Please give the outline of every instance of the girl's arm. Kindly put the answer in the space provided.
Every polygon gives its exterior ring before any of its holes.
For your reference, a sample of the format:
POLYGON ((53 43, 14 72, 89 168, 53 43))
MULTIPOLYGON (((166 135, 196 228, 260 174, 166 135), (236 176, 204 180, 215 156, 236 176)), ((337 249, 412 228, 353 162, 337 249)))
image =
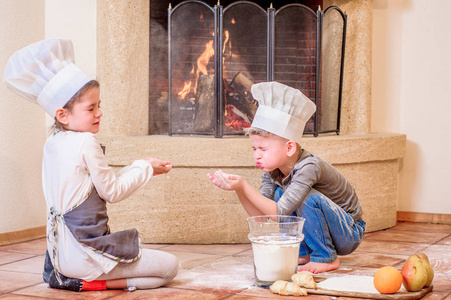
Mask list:
POLYGON ((211 181, 217 186, 225 190, 233 190, 235 191, 247 213, 251 216, 262 215, 277 215, 277 206, 276 202, 262 195, 256 190, 250 186, 247 182, 237 175, 227 174, 220 171, 216 171, 214 175, 208 174, 211 181))
POLYGON ((119 202, 129 197, 136 191, 146 185, 151 178, 154 171, 152 165, 149 161, 142 160, 138 160, 116 172, 109 166, 104 154, 95 136, 91 134, 85 134, 83 146, 81 152, 82 159, 85 163, 86 172, 88 172, 94 186, 102 199, 110 203, 119 202))

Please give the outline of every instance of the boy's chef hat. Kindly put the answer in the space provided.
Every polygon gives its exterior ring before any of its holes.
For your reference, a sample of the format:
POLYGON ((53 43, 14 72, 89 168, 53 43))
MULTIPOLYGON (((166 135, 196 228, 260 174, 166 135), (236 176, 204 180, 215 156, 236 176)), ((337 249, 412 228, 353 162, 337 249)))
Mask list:
POLYGON ((259 128, 287 139, 300 142, 306 123, 316 110, 316 105, 299 90, 285 85, 278 82, 262 82, 251 86, 252 97, 260 103, 251 126, 255 128, 259 128))
POLYGON ((87 75, 74 65, 74 51, 72 41, 65 39, 49 39, 37 42, 17 51, 12 55, 7 63, 4 74, 3 79, 4 84, 12 91, 30 101, 39 104, 50 116, 55 117, 56 109, 64 107, 67 102, 87 83, 92 80, 87 75))

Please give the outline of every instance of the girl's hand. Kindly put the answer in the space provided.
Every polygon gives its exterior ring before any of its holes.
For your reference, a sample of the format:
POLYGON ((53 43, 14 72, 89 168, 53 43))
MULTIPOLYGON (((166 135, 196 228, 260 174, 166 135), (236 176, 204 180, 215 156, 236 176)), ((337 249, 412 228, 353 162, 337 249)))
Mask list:
POLYGON ((168 173, 172 168, 172 163, 169 161, 163 161, 155 157, 150 157, 143 159, 147 161, 152 165, 153 171, 153 175, 158 175, 168 173))
POLYGON ((231 174, 224 173, 220 170, 219 170, 214 173, 214 175, 208 174, 207 175, 212 182, 214 184, 220 188, 224 190, 235 190, 235 191, 240 188, 242 182, 242 178, 240 176, 231 174))

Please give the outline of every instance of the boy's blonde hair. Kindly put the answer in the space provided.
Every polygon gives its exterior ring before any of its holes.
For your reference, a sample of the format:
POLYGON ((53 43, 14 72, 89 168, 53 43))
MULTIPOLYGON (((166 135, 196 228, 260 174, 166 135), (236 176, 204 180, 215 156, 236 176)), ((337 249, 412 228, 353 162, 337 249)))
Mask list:
MULTIPOLYGON (((101 86, 97 80, 91 80, 82 87, 65 105, 63 108, 71 112, 75 104, 79 101, 81 96, 86 92, 93 88, 101 86)), ((50 134, 56 131, 65 131, 65 129, 61 123, 55 118, 55 121, 53 125, 50 130, 50 134)))
POLYGON ((265 130, 259 128, 251 127, 249 128, 245 128, 244 131, 246 136, 253 134, 261 136, 268 136, 269 134, 269 132, 265 130))

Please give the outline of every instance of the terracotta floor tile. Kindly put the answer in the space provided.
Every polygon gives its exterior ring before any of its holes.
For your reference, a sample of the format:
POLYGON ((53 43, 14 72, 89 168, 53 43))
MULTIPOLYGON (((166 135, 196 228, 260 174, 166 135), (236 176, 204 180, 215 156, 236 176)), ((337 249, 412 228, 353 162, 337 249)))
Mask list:
POLYGON ((7 293, 26 287, 37 284, 42 282, 42 276, 37 274, 25 273, 21 273, 6 271, 0 271, 0 293, 7 293))
POLYGON ((1 265, 17 261, 29 258, 34 256, 35 255, 19 253, 10 252, 0 251, 0 265, 1 265))
POLYGON ((231 244, 223 245, 225 244, 205 245, 182 245, 176 244, 178 245, 171 245, 165 248, 165 250, 182 251, 186 252, 199 253, 207 254, 224 255, 231 255, 245 251, 251 249, 251 244, 237 244, 229 245, 231 244))
POLYGON ((161 249, 165 248, 171 244, 141 244, 142 248, 152 249, 157 250, 163 250, 161 249))
POLYGON ((113 298, 115 300, 127 299, 128 300, 133 300, 150 299, 148 300, 157 299, 191 299, 196 300, 200 299, 211 300, 216 300, 223 299, 230 296, 229 294, 225 294, 206 292, 194 290, 179 289, 173 288, 164 288, 166 287, 152 290, 139 290, 134 292, 124 293, 120 295, 113 298))
MULTIPOLYGON (((128 292, 122 290, 78 293, 51 289, 42 282, 42 270, 46 245, 45 238, 30 242, 0 247, 0 299, 124 299, 234 299, 238 300, 271 299, 300 299, 296 297, 289 297, 272 294, 269 290, 255 287, 252 260, 251 244, 221 245, 184 245, 162 244, 143 244, 144 248, 157 249, 171 253, 178 257, 180 264, 179 275, 165 288, 144 291, 128 292)), ((356 275, 373 276, 379 267, 389 265, 401 269, 407 257, 412 254, 422 252, 428 256, 435 273, 433 284, 435 290, 422 299, 451 299, 451 236, 449 232, 449 225, 400 222, 395 227, 381 231, 368 233, 359 248, 350 255, 339 257, 341 262, 339 270, 313 275, 317 282, 333 276, 356 275)), ((318 295, 310 295, 301 299, 347 299, 358 300, 358 298, 349 298, 318 295)))
POLYGON ((446 245, 432 245, 423 251, 429 258, 430 264, 435 272, 446 273, 451 275, 451 247, 446 245))
POLYGON ((249 257, 253 257, 253 255, 252 248, 249 249, 239 253, 232 255, 235 256, 249 257))
MULTIPOLYGON (((12 294, 2 294, 4 295, 0 295, 0 299, 5 300, 38 300, 43 298, 37 298, 33 296, 18 295, 12 294)), ((47 299, 52 299, 50 298, 44 298, 47 299)))
POLYGON ((386 255, 377 254, 373 253, 361 253, 363 254, 356 253, 358 254, 353 254, 345 256, 339 256, 340 266, 344 267, 351 266, 359 267, 376 268, 380 268, 384 266, 393 266, 405 260, 405 258, 386 255))
POLYGON ((451 299, 451 294, 447 292, 437 292, 433 290, 422 298, 420 299, 423 300, 447 300, 451 299))
POLYGON ((45 256, 36 256, 34 257, 7 264, 2 265, 0 266, 0 270, 5 271, 12 271, 16 272, 29 273, 42 274, 43 270, 45 256))
POLYGON ((383 254, 409 255, 420 252, 429 246, 429 244, 421 243, 413 243, 392 241, 388 241, 372 240, 365 238, 359 246, 354 253, 358 253, 367 252, 383 254))
POLYGON ((440 292, 451 292, 451 274, 439 273, 435 272, 434 277, 432 283, 433 287, 433 291, 440 292))
POLYGON ((62 299, 81 300, 90 299, 95 300, 108 299, 116 295, 119 295, 127 292, 123 290, 117 290, 95 291, 84 291, 79 293, 77 292, 68 291, 49 288, 47 284, 43 283, 41 277, 41 284, 39 284, 15 291, 13 294, 18 295, 40 297, 47 299, 62 299))
POLYGON ((402 222, 398 222, 397 225, 391 228, 393 230, 413 231, 428 232, 442 233, 451 234, 451 225, 445 224, 438 224, 420 223, 402 222))
POLYGON ((416 232, 404 231, 390 229, 388 230, 376 233, 370 236, 366 237, 366 240, 374 240, 391 241, 395 241, 417 243, 423 243, 432 244, 437 242, 443 239, 449 235, 445 233, 416 232))
POLYGON ((163 251, 169 253, 170 253, 174 255, 178 258, 179 264, 179 268, 184 269, 192 269, 196 267, 200 266, 218 259, 224 256, 215 255, 203 254, 186 252, 176 251, 163 251))
POLYGON ((251 258, 237 257, 227 257, 200 267, 180 273, 177 276, 168 286, 171 287, 215 292, 233 294, 241 291, 249 287, 254 285, 254 278, 252 260, 251 258))
POLYGON ((12 244, 13 245, 0 246, 0 251, 7 251, 24 253, 38 255, 45 255, 45 252, 47 248, 46 238, 42 238, 24 243, 12 244))
POLYGON ((451 245, 451 235, 443 239, 436 243, 438 244, 447 245, 451 245))

